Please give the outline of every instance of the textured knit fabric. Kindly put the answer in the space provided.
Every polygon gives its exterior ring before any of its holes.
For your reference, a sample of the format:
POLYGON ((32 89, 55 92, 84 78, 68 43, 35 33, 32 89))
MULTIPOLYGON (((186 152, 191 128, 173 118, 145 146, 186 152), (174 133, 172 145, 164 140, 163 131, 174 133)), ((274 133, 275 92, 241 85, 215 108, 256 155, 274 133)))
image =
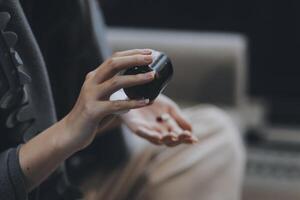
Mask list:
MULTIPOLYGON (((21 68, 31 77, 31 81, 25 87, 28 101, 21 104, 26 106, 26 113, 23 121, 14 121, 13 127, 7 127, 7 120, 12 113, 17 113, 20 109, 19 105, 14 105, 13 108, 5 109, 0 108, 0 176, 1 199, 10 200, 8 194, 19 199, 26 199, 19 186, 20 180, 8 177, 17 177, 22 173, 17 164, 18 157, 16 153, 10 154, 8 149, 27 141, 56 122, 56 111, 57 109, 60 118, 70 111, 77 97, 86 73, 97 67, 110 52, 105 39, 101 38, 103 27, 99 24, 103 24, 101 13, 96 0, 85 1, 77 0, 42 1, 37 0, 0 0, 0 12, 8 13, 11 17, 3 31, 10 31, 17 35, 19 41, 11 48, 18 53, 24 64, 21 68), (7 165, 9 159, 15 161, 16 165, 7 165), (52 88, 50 86, 46 65, 48 69, 52 88), (55 98, 56 108, 53 101, 52 90, 55 98), (9 188, 10 184, 14 187, 9 188)), ((109 135, 100 139, 102 144, 100 152, 112 152, 109 156, 104 153, 95 159, 105 166, 117 165, 118 161, 125 157, 124 143, 120 134, 113 136, 109 135), (114 160, 113 165, 110 160, 114 160)), ((62 197, 69 190, 69 186, 61 180, 61 175, 56 175, 53 180, 53 175, 43 182, 39 188, 38 196, 29 194, 28 199, 41 199, 45 200, 64 199, 75 199, 62 197)), ((10 71, 13 67, 3 64, 0 59, 0 99, 6 93, 10 86, 5 75, 1 74, 4 68, 10 71)), ((4 45, 5 49, 0 46, 0 51, 9 54, 10 50, 4 45)), ((19 119, 14 116, 10 119, 19 119)), ((3 20, 0 24, 3 27, 3 20)))
POLYGON ((22 171, 20 167, 18 156, 18 148, 12 148, 4 152, 0 153, 0 199, 3 200, 23 200, 27 199, 27 194, 24 182, 22 171))
POLYGON ((18 0, 0 0, 0 13, 10 16, 6 19, 2 18, 1 24, 0 45, 0 51, 2 55, 0 59, 0 100, 8 94, 15 100, 9 107, 1 106, 0 111, 0 200, 14 200, 35 199, 35 192, 32 193, 32 198, 28 197, 25 191, 22 172, 19 163, 18 152, 18 148, 13 148, 26 141, 40 132, 52 125, 56 120, 55 110, 49 81, 44 61, 34 36, 28 23, 21 6, 18 0), (12 74, 18 73, 8 73, 14 70, 16 71, 21 70, 30 77, 30 81, 21 84, 19 79, 12 78, 12 74), (7 42, 8 39, 3 36, 8 33, 12 35, 16 35, 18 40, 14 42, 7 42), (12 59, 14 54, 18 54, 22 62, 15 63, 12 59), (16 95, 17 93, 13 91, 11 86, 17 84, 21 95, 16 95), (22 109, 24 111, 22 117, 20 114, 22 109))

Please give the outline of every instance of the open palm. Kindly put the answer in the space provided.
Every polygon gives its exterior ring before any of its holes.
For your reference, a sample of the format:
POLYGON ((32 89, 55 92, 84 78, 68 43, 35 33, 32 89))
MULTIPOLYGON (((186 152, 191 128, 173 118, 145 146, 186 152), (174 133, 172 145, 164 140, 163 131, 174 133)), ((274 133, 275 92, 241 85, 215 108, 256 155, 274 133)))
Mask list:
POLYGON ((125 124, 136 134, 140 136, 157 145, 164 144, 168 146, 175 146, 182 143, 186 143, 190 144, 194 143, 198 141, 196 137, 192 135, 192 128, 190 124, 183 116, 179 108, 174 101, 163 95, 160 95, 152 104, 146 107, 133 110, 121 116, 125 124))

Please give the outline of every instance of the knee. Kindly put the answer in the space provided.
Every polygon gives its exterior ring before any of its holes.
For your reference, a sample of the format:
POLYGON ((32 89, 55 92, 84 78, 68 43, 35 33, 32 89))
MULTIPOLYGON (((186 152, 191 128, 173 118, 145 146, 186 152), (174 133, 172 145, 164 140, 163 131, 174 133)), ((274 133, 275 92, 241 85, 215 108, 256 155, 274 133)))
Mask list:
POLYGON ((231 151, 231 156, 234 162, 232 162, 233 164, 238 165, 239 165, 241 170, 243 170, 246 158, 246 155, 241 133, 238 127, 233 121, 231 117, 223 110, 217 107, 211 106, 213 107, 208 108, 209 110, 208 114, 212 121, 220 127, 220 128, 217 134, 225 138, 226 144, 226 148, 231 151))
MULTIPOLYGON (((231 117, 223 110, 215 106, 207 106, 201 107, 198 111, 194 108, 188 113, 192 113, 191 118, 192 123, 197 127, 197 124, 204 124, 208 127, 208 129, 212 128, 212 130, 216 130, 215 133, 216 139, 222 137, 223 144, 230 153, 231 160, 235 162, 231 164, 238 165, 242 168, 244 167, 245 159, 245 152, 244 145, 242 139, 242 135, 238 127, 233 121, 231 117)), ((201 125, 197 129, 195 134, 201 135, 201 125)))

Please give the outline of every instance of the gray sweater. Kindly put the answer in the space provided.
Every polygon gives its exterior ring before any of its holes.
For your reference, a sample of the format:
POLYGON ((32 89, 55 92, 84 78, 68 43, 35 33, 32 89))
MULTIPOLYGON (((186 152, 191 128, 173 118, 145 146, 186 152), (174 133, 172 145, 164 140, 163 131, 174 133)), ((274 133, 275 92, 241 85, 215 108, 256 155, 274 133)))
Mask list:
MULTIPOLYGON (((8 149, 28 140, 52 125, 57 121, 55 110, 59 111, 59 117, 64 116, 70 109, 76 100, 85 74, 98 66, 102 59, 110 56, 110 51, 105 38, 104 24, 101 19, 101 13, 96 0, 83 1, 79 0, 72 1, 68 0, 51 1, 27 0, 0 0, 0 105, 0 200, 23 199, 40 199, 47 200, 62 199, 70 193, 76 193, 66 179, 65 168, 52 179, 48 178, 45 185, 41 185, 35 195, 27 197, 24 187, 24 183, 18 160, 18 149, 8 149), (53 87, 54 94, 53 96, 45 63, 49 66, 48 70, 53 87), (42 59, 41 46, 46 59, 42 59), (4 31, 14 32, 4 36, 4 31), (56 109, 52 98, 56 98, 56 109), (69 93, 66 98, 66 88, 69 93), (32 33, 32 26, 36 36, 32 33), (23 98, 20 98, 20 91, 23 98), (9 101, 12 105, 8 106, 9 101)), ((118 164, 120 159, 126 156, 125 144, 121 134, 110 135, 101 140, 100 153, 104 150, 110 152, 99 159, 105 167, 118 164)))
POLYGON ((21 200, 28 199, 24 184, 22 171, 20 167, 18 153, 18 148, 10 148, 26 141, 30 138, 53 124, 56 120, 55 110, 45 64, 39 48, 24 13, 19 0, 0 0, 0 150, 0 200, 21 200))
POLYGON ((26 200, 27 198, 27 194, 25 186, 24 181, 23 173, 20 167, 18 152, 19 148, 12 148, 0 153, 0 200, 26 200))

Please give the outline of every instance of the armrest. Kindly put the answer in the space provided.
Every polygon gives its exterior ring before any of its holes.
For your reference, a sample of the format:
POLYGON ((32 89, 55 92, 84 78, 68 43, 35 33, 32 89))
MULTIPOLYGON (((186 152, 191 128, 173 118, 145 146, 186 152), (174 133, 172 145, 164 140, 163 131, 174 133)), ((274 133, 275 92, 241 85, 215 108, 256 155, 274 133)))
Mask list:
POLYGON ((108 28, 108 40, 114 51, 136 48, 151 48, 166 52, 171 58, 173 62, 175 73, 173 80, 167 88, 166 93, 173 98, 181 102, 207 102, 221 105, 234 106, 240 104, 245 96, 245 76, 247 64, 247 43, 246 38, 238 34, 216 33, 189 32, 175 31, 153 30, 132 29, 123 28, 108 28))

